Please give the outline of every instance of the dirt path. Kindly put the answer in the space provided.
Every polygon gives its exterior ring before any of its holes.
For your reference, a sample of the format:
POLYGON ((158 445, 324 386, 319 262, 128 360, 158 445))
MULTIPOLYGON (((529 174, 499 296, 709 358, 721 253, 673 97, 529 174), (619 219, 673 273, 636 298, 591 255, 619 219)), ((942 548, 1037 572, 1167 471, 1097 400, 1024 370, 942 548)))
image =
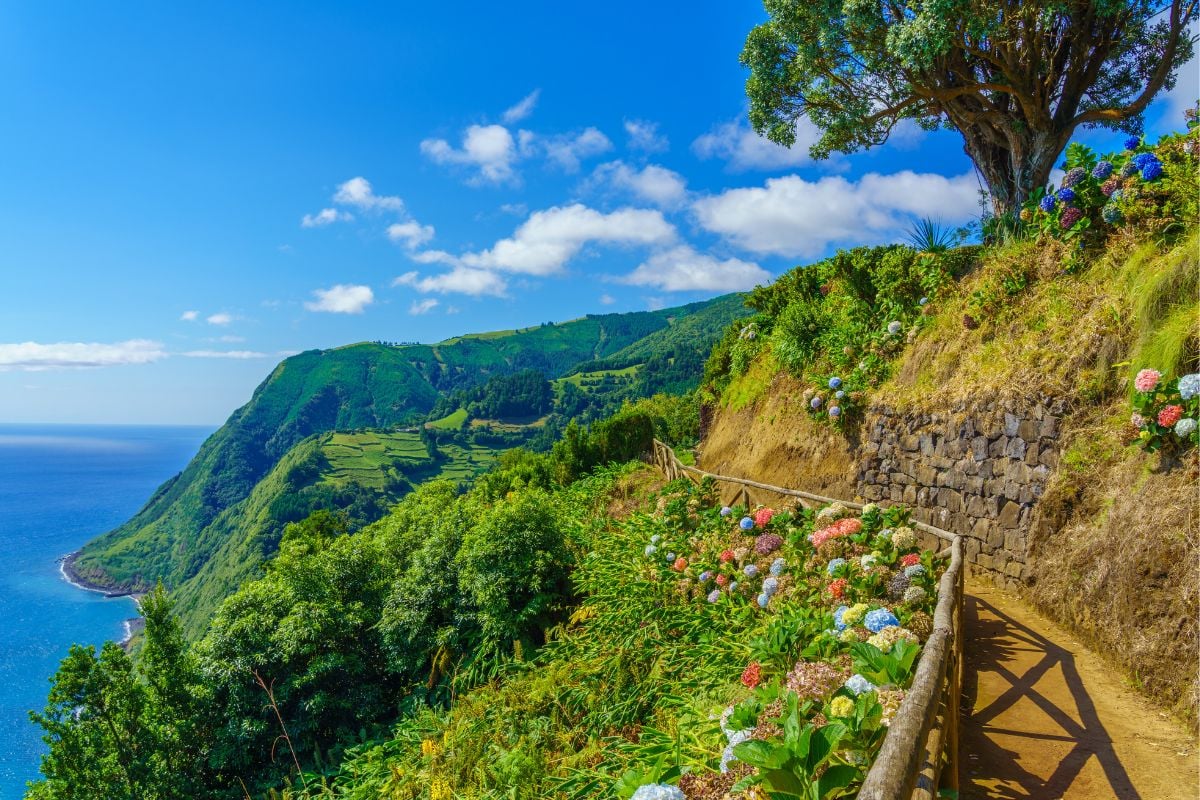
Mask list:
MULTIPOLYGON (((1038 615, 1013 596, 968 581, 965 614, 966 635, 961 776, 963 798, 1036 798, 1040 800, 1195 800, 1200 796, 1198 751, 1196 738, 1125 685, 1120 675, 1061 628, 1038 615)), ((1180 669, 1195 669, 1195 664, 1181 664, 1180 669)))

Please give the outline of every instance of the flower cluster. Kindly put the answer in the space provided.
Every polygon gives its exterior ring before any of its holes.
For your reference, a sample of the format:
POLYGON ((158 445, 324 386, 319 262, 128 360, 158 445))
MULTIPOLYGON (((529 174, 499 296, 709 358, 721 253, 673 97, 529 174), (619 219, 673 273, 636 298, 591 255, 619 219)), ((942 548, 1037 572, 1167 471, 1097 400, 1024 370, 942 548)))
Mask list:
POLYGON ((1171 452, 1180 452, 1195 446, 1199 440, 1197 419, 1200 415, 1200 373, 1184 375, 1176 380, 1167 379, 1160 371, 1143 367, 1134 377, 1133 413, 1129 419, 1137 442, 1146 450, 1152 452, 1165 449, 1171 452))

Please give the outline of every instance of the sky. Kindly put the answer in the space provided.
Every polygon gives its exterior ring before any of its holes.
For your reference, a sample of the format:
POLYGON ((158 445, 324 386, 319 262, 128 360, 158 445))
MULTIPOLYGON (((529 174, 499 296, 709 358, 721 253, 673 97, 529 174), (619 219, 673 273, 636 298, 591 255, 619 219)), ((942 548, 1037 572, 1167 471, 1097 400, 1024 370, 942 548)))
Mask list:
MULTIPOLYGON (((218 424, 243 403, 279 360, 294 352, 369 340, 433 342, 464 333, 677 305, 754 286, 844 246, 902 241, 915 218, 932 217, 955 226, 978 220, 980 184, 955 133, 902 128, 885 147, 814 163, 806 152, 817 133, 805 122, 791 151, 759 138, 748 128, 740 50, 748 30, 766 18, 760 3, 705 0, 688 3, 294 3, 112 4, 14 1, 0 6, 0 325, 0 422, 218 424)), ((1198 94, 1194 61, 1174 94, 1156 102, 1146 117, 1151 134, 1180 128, 1182 106, 1198 94)), ((1080 137, 1101 147, 1120 140, 1101 132, 1080 137)))

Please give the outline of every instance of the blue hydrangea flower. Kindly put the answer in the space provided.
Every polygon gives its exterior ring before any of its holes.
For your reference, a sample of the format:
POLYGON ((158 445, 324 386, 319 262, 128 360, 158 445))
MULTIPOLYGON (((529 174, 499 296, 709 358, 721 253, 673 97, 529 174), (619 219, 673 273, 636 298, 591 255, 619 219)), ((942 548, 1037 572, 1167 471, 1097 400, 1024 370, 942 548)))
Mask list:
POLYGON ((830 561, 827 566, 827 574, 830 576, 834 575, 837 569, 838 569, 846 564, 846 559, 838 557, 840 558, 835 558, 830 561))
POLYGON ((747 531, 753 529, 755 524, 753 519, 749 517, 744 517, 740 520, 739 525, 742 530, 747 531))
POLYGON ((1081 167, 1075 167, 1068 171, 1065 175, 1062 181, 1062 186, 1068 189, 1073 188, 1085 179, 1087 175, 1087 171, 1081 167))
POLYGON ((686 800, 686 796, 678 787, 667 784, 646 784, 639 787, 632 796, 631 800, 686 800))
POLYGON ((927 297, 921 297, 918 302, 920 306, 924 306, 925 305, 929 302, 927 297))
POLYGON ((844 398, 845 396, 845 391, 841 390, 838 390, 835 394, 835 398, 840 400, 844 398))
POLYGON ((743 573, 749 578, 753 578, 757 575, 759 571, 757 565, 753 564, 747 564, 743 569, 743 573))
POLYGON ((828 412, 830 416, 835 418, 840 416, 841 412, 840 407, 836 406, 831 406, 828 412))
POLYGON ((769 596, 773 596, 778 590, 778 582, 776 578, 772 577, 768 577, 763 582, 762 589, 763 593, 769 596))
POLYGON ((923 565, 918 564, 905 567, 904 572, 905 576, 911 578, 925 574, 925 569, 923 565))
POLYGON ((1182 399, 1189 400, 1200 394, 1200 373, 1193 373, 1181 377, 1178 382, 1178 390, 1182 399))
POLYGON ((1141 144, 1141 136, 1131 136, 1125 140, 1124 144, 1125 150, 1136 150, 1141 144))
POLYGON ((1179 420, 1174 427, 1175 434, 1181 439, 1185 439, 1191 436, 1197 429, 1197 422, 1195 419, 1186 417, 1179 420))
POLYGON ((1163 175, 1163 169, 1161 163, 1157 162, 1154 162, 1149 164, 1142 169, 1142 179, 1147 182, 1155 180, 1163 175))
POLYGON ((856 673, 844 683, 844 687, 856 696, 868 691, 872 691, 876 689, 875 685, 861 675, 856 673))
POLYGON ((820 408, 823 402, 821 396, 814 396, 810 402, 810 407, 815 410, 820 408))
POLYGON ((645 547, 644 554, 647 557, 651 557, 658 549, 655 545, 651 544, 645 547))
POLYGON ((712 572, 707 570, 702 572, 701 572, 698 579, 701 583, 706 582, 712 578, 712 572))
POLYGON ((738 588, 739 584, 737 581, 732 581, 728 587, 728 591, 732 593, 738 588))
POLYGON ((892 335, 897 335, 901 331, 902 327, 901 322, 897 321, 892 321, 888 323, 887 329, 888 333, 892 335))
POLYGON ((732 508, 728 507, 729 506, 724 506, 720 511, 720 516, 725 517, 729 517, 732 513, 732 508))
POLYGON ((1063 203, 1068 203, 1073 202, 1076 198, 1076 194, 1072 188, 1064 187, 1057 191, 1055 195, 1057 200, 1063 203))
POLYGON ((1054 210, 1056 203, 1055 196, 1048 194, 1041 199, 1039 203, 1039 208, 1044 212, 1050 213, 1054 210))
POLYGON ((653 544, 658 544, 661 539, 661 535, 657 534, 651 536, 650 541, 653 544))
POLYGON ((756 601, 760 608, 766 608, 770 600, 770 596, 765 593, 761 593, 757 596, 756 601))
POLYGON ((1131 176, 1138 171, 1138 167, 1131 161, 1127 161, 1123 166, 1119 177, 1126 178, 1131 176))
POLYGON ((1140 153, 1133 157, 1130 162, 1134 165, 1135 169, 1139 170, 1143 170, 1151 164, 1160 162, 1154 153, 1146 153, 1140 153))
POLYGON ((838 389, 842 384, 842 378, 834 376, 830 378, 828 382, 829 388, 834 389, 838 389))
POLYGON ((780 557, 773 561, 769 569, 770 575, 777 577, 782 574, 786 566, 786 562, 784 558, 780 557))
POLYGON ((837 631, 842 631, 847 627, 843 619, 843 615, 849 610, 849 606, 845 605, 841 605, 835 610, 834 617, 834 623, 837 631))
POLYGON ((1102 160, 1096 166, 1092 171, 1092 177, 1102 181, 1108 178, 1112 173, 1114 168, 1112 163, 1102 160))
POLYGON ((673 552, 668 552, 666 555, 666 561, 673 562, 676 558, 676 554, 673 552))
POLYGON ((721 594, 719 589, 714 589, 708 594, 706 599, 710 603, 716 603, 719 599, 721 594))
POLYGON ((886 609, 881 608, 869 611, 864 618, 864 625, 873 633, 877 633, 886 627, 899 625, 899 620, 892 612, 886 609))
POLYGON ((737 760, 733 753, 734 747, 749 738, 753 732, 752 730, 744 730, 742 731, 733 731, 728 737, 729 742, 723 752, 719 767, 721 773, 727 773, 731 764, 737 760))
POLYGON ((1122 214, 1120 209, 1116 204, 1109 202, 1102 209, 1101 215, 1103 220, 1109 224, 1116 224, 1120 222, 1122 218, 1122 214))

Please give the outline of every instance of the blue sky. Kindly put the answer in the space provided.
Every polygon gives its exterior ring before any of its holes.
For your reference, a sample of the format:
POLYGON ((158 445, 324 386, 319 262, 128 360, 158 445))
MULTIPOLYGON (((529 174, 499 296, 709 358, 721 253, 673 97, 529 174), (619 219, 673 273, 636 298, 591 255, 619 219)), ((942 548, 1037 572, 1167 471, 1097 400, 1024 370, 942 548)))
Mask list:
MULTIPOLYGON (((885 148, 819 163, 756 138, 747 128, 740 51, 746 33, 764 17, 759 3, 524 4, 210 3, 205 4, 12 2, 0 7, 0 240, 0 421, 221 423, 287 353, 363 340, 438 340, 460 333, 679 304, 754 285, 844 245, 898 240, 914 217, 933 216, 958 225, 978 217, 978 184, 956 134, 905 130, 885 148)), ((1181 103, 1197 93, 1194 62, 1175 98, 1162 99, 1148 114, 1152 133, 1175 128, 1181 103)))

